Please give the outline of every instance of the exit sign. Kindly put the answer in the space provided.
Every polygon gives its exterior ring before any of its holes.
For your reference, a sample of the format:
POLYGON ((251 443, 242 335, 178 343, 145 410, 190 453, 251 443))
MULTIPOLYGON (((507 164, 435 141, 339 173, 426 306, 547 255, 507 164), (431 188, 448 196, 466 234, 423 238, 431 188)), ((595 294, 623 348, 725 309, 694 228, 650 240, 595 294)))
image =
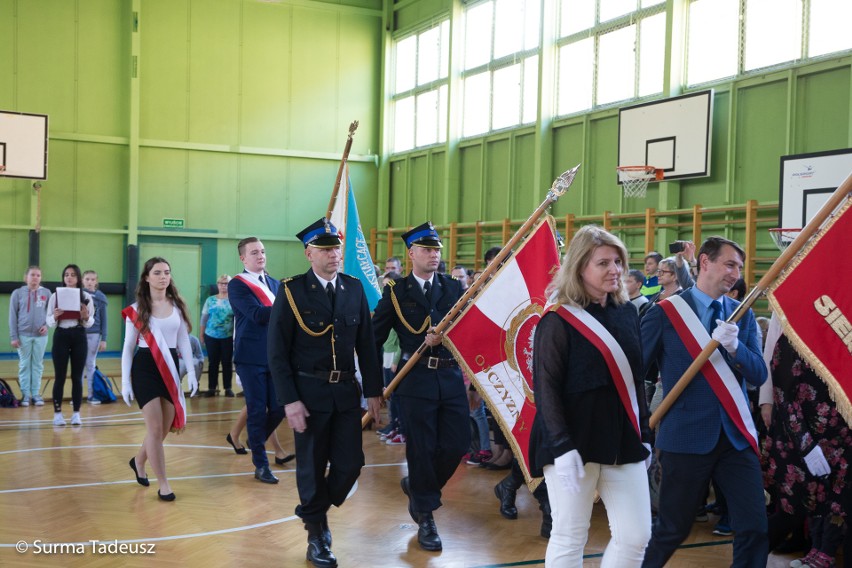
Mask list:
POLYGON ((184 228, 185 224, 185 219, 167 218, 163 218, 163 228, 184 228))

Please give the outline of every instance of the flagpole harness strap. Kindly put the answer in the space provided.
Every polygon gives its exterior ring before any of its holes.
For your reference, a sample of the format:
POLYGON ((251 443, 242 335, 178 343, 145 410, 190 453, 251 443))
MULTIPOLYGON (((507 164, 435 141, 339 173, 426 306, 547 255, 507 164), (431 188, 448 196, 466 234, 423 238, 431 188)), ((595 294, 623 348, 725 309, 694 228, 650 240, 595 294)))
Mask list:
POLYGON ((401 309, 394 291, 395 281, 391 280, 388 285, 390 286, 390 293, 393 306, 398 317, 401 322, 410 333, 417 335, 425 332, 431 325, 431 315, 427 315, 420 329, 416 330, 409 324, 402 314, 401 309))
POLYGON ((334 324, 329 324, 322 332, 316 332, 310 329, 304 322, 301 316, 290 291, 287 284, 290 279, 287 279, 282 282, 284 287, 286 297, 298 324, 303 331, 310 336, 315 337, 320 337, 331 331, 330 337, 332 350, 333 364, 333 370, 337 371, 336 362, 336 357, 334 331, 334 324))

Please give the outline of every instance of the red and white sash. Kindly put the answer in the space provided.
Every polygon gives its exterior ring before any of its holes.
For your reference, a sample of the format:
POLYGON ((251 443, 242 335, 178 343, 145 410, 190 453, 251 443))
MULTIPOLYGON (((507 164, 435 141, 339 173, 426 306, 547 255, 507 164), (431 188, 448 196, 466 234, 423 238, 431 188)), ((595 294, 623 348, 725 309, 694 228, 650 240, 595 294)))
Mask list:
MULTIPOLYGON (((757 435, 753 420, 749 411, 749 406, 741 385, 721 353, 716 349, 700 371, 721 403, 723 408, 740 432, 758 455, 757 435)), ((709 334, 697 315, 681 296, 673 296, 658 303, 669 318, 691 357, 696 358, 711 339, 709 334)))
MULTIPOLYGON (((168 390, 175 408, 175 415, 171 427, 172 432, 181 433, 186 427, 186 406, 184 394, 182 389, 180 376, 161 330, 156 326, 156 322, 150 319, 148 329, 144 333, 141 329, 142 323, 139 319, 135 303, 122 310, 122 316, 130 320, 139 331, 149 348, 158 370, 168 390)), ((192 364, 191 359, 187 364, 192 364)))
POLYGON ((264 306, 270 307, 274 304, 275 296, 267 286, 263 286, 249 274, 241 273, 234 276, 246 284, 253 293, 264 306))
POLYGON ((563 304, 553 310, 578 331, 598 349, 603 357, 611 374, 616 390, 634 429, 641 440, 638 402, 633 373, 626 355, 621 347, 612 335, 601 323, 585 310, 574 306, 563 304))

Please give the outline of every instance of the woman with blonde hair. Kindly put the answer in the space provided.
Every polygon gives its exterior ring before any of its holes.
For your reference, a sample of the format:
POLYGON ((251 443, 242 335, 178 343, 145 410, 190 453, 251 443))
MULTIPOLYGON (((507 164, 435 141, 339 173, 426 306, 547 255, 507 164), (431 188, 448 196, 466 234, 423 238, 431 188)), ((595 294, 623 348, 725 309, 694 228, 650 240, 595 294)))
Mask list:
POLYGON ((605 505, 613 536, 604 553, 601 566, 622 568, 641 565, 651 533, 650 500, 645 466, 650 462, 650 433, 644 392, 638 313, 629 301, 622 276, 627 268, 627 249, 619 239, 598 226, 584 226, 573 237, 561 267, 547 291, 552 302, 537 327, 534 338, 533 365, 534 389, 537 412, 531 434, 530 459, 533 475, 545 477, 549 492, 553 523, 545 561, 547 567, 581 567, 596 490, 605 505))
POLYGON ((232 366, 234 338, 234 313, 228 298, 228 284, 232 278, 227 274, 222 274, 217 281, 218 293, 207 298, 201 312, 199 340, 206 347, 209 362, 208 371, 208 396, 215 396, 218 391, 218 380, 220 363, 222 370, 222 377, 225 396, 230 397, 235 397, 232 387, 232 366))
MULTIPOLYGON (((159 481, 158 498, 164 501, 175 501, 175 495, 166 476, 163 442, 169 432, 182 432, 186 426, 186 406, 181 382, 177 349, 186 354, 192 353, 189 337, 191 326, 188 310, 172 280, 169 262, 160 257, 153 257, 145 263, 136 291, 136 302, 122 311, 126 325, 121 365, 122 373, 122 396, 127 405, 135 398, 142 411, 146 427, 146 436, 139 450, 129 463, 139 485, 150 486, 145 471, 145 463, 149 461, 159 481)), ((199 387, 193 364, 187 364, 187 381, 193 397, 199 387)))

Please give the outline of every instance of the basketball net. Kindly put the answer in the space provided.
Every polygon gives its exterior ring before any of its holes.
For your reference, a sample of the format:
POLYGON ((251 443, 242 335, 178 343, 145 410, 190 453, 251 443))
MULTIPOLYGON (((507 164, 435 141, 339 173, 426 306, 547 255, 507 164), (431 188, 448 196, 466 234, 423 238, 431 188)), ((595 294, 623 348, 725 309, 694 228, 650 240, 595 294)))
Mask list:
POLYGON ((770 228, 768 230, 775 244, 780 251, 784 251, 787 247, 796 237, 802 229, 800 228, 770 228))
POLYGON ((663 179, 663 170, 652 166, 619 166, 617 170, 619 181, 622 185, 625 198, 630 198, 645 197, 648 183, 652 180, 659 181, 663 179))

